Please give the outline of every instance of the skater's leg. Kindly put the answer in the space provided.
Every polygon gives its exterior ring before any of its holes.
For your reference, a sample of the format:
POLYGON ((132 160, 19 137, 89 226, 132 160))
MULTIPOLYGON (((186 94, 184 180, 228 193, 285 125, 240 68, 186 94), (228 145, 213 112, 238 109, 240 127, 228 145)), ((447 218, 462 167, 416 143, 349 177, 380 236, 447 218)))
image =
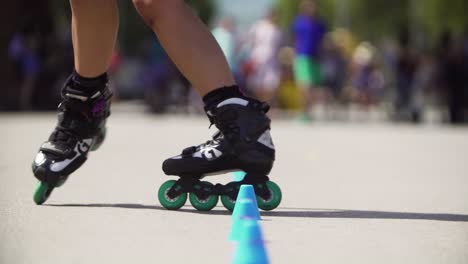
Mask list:
POLYGON ((221 49, 212 35, 201 21, 187 5, 181 0, 132 0, 137 9, 149 26, 154 30, 165 49, 171 58, 188 80, 192 83, 199 93, 203 96, 219 87, 232 86, 235 82, 221 49))
MULTIPOLYGON (((212 198, 219 193, 213 193, 214 189, 196 180, 203 175, 229 170, 243 170, 248 172, 247 180, 256 183, 257 189, 264 186, 268 179, 267 175, 270 171, 274 162, 275 152, 270 135, 270 121, 266 114, 268 106, 258 101, 242 95, 237 87, 221 49, 209 31, 182 0, 133 0, 136 7, 145 20, 157 35, 168 54, 181 71, 203 97, 206 112, 212 124, 216 125, 220 132, 215 135, 212 140, 198 146, 186 148, 181 155, 166 160, 163 165, 164 172, 169 175, 176 175, 185 177, 174 186, 174 182, 168 182, 160 189, 159 198, 163 205, 169 209, 178 209, 185 203, 186 196, 182 192, 191 192, 200 189, 205 190, 207 195, 195 194, 200 200, 192 204, 199 210, 209 210, 216 204, 217 198, 212 198)), ((236 188, 229 188, 230 197, 237 195, 236 188)), ((270 208, 276 207, 280 202, 269 203, 270 208)))
POLYGON ((38 204, 45 202, 53 189, 64 183, 68 176, 84 164, 90 151, 98 148, 104 139, 106 118, 110 115, 110 99, 112 95, 107 84, 108 80, 106 72, 109 65, 115 41, 117 29, 117 8, 115 0, 70 0, 73 16, 72 27, 75 61, 75 70, 62 89, 62 101, 59 106, 58 123, 46 142, 42 144, 32 166, 34 175, 40 182, 34 194, 34 201, 38 204))
POLYGON ((75 69, 80 76, 87 77, 95 77, 101 75, 107 71, 109 67, 116 39, 118 28, 118 9, 116 0, 70 0, 72 15, 72 35, 74 50, 75 69))
MULTIPOLYGON (((208 169, 211 173, 224 169, 242 169, 247 166, 256 172, 268 174, 272 166, 274 158, 274 150, 269 133, 270 121, 266 114, 268 106, 258 101, 242 95, 236 85, 225 58, 219 46, 211 34, 189 7, 181 0, 132 0, 137 9, 148 24, 155 32, 173 61, 191 82, 203 97, 206 110, 211 122, 219 128, 224 138, 229 139, 229 143, 220 147, 235 147, 237 151, 225 150, 204 153, 202 149, 190 148, 185 151, 196 157, 209 163, 215 158, 221 157, 222 153, 237 155, 243 160, 238 163, 234 162, 220 166, 214 166, 208 169), (244 161, 251 158, 251 161, 244 161)), ((183 169, 188 173, 203 174, 208 172, 195 163, 193 167, 187 165, 184 169, 177 165, 177 169, 183 169)), ((175 174, 172 169, 173 159, 165 163, 164 168, 167 174, 175 174)))

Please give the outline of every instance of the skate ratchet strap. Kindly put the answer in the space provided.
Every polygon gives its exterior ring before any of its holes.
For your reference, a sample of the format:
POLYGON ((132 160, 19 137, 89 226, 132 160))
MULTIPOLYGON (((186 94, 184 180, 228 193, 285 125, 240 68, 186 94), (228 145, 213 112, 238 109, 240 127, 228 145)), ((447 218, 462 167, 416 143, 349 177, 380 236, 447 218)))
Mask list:
POLYGON ((182 155, 183 156, 189 156, 196 152, 197 151, 197 147, 195 146, 190 146, 192 147, 188 147, 184 149, 183 148, 182 155))
POLYGON ((55 144, 52 142, 46 142, 41 145, 40 150, 42 152, 48 154, 50 154, 65 158, 69 157, 73 157, 74 153, 73 149, 61 144, 55 144))
POLYGON ((213 134, 212 139, 213 140, 209 140, 204 143, 197 146, 194 146, 188 147, 184 149, 183 150, 181 155, 184 156, 191 156, 200 149, 204 148, 205 146, 212 145, 223 136, 222 132, 219 130, 218 130, 213 134))
MULTIPOLYGON (((70 93, 64 93, 65 102, 64 106, 69 109, 80 112, 85 113, 91 113, 96 106, 96 102, 105 102, 106 105, 112 96, 112 93, 105 93, 105 91, 98 91, 93 95, 88 97, 81 95, 70 93)), ((107 116, 109 114, 106 114, 106 118, 107 116)))

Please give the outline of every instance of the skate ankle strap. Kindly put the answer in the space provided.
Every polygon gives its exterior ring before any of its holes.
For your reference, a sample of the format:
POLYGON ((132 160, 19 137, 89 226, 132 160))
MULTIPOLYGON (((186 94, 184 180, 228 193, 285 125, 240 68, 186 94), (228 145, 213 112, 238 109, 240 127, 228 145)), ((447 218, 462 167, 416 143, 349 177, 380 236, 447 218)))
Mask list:
MULTIPOLYGON (((236 103, 232 103, 235 101, 227 102, 232 99, 229 99, 224 101, 220 103, 217 107, 210 109, 209 109, 205 107, 205 111, 210 122, 210 124, 209 128, 214 125, 217 125, 216 118, 218 114, 219 111, 222 111, 223 106, 231 105, 232 104, 244 106, 255 110, 260 111, 266 114, 270 109, 270 107, 268 103, 259 101, 260 100, 253 99, 249 99, 249 101, 242 99, 239 98, 239 100, 242 100, 248 102, 247 104, 236 103)), ((238 99, 238 98, 232 98, 233 99, 238 99)))
POLYGON ((46 142, 41 145, 40 150, 41 151, 47 154, 50 154, 65 158, 74 156, 73 155, 74 150, 69 148, 69 147, 62 144, 58 144, 53 142, 46 142))
POLYGON ((110 91, 104 89, 96 92, 92 96, 87 96, 81 93, 74 93, 74 91, 64 91, 62 95, 64 99, 60 106, 77 112, 84 113, 88 116, 90 115, 94 117, 107 117, 110 115, 110 111, 106 111, 107 106, 113 95, 110 91))

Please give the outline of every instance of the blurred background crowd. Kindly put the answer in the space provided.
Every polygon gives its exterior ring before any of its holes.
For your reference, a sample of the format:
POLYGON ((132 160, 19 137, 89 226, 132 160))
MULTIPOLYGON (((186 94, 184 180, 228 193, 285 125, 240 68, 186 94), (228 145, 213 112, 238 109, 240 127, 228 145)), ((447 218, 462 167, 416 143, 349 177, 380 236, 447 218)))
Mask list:
MULTIPOLYGON (((222 48, 239 84, 245 92, 270 103, 273 107, 272 116, 284 116, 310 122, 316 120, 356 120, 377 119, 402 122, 440 122, 460 124, 468 122, 468 17, 465 13, 468 8, 468 1, 462 0, 289 0, 194 0, 189 2, 212 31, 214 36, 222 48)), ((1 41, 1 53, 0 71, 2 78, 0 102, 0 111, 49 110, 55 109, 60 99, 60 87, 73 68, 73 57, 70 30, 70 12, 67 1, 43 0, 39 1, 20 0, 3 2, 1 41)), ((133 100, 145 103, 148 110, 155 113, 176 112, 201 113, 201 101, 167 56, 155 37, 135 12, 131 1, 119 1, 121 22, 118 42, 110 70, 116 100, 133 100)))

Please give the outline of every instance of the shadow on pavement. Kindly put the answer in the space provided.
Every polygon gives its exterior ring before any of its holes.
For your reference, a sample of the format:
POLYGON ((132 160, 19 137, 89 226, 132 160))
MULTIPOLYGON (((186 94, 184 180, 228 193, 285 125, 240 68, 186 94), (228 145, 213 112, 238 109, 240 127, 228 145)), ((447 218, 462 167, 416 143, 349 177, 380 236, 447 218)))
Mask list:
MULTIPOLYGON (((274 211, 261 212, 262 216, 273 217, 319 218, 337 218, 360 219, 390 219, 413 220, 428 220, 439 221, 462 222, 468 222, 468 215, 456 214, 434 213, 395 212, 379 211, 353 210, 329 209, 294 208, 283 208, 281 207, 274 211)), ((133 204, 127 203, 123 203, 121 204, 49 204, 43 206, 62 207, 80 207, 103 208, 143 209, 160 210, 169 211, 162 206, 154 205, 133 204)), ((230 212, 220 206, 216 206, 220 210, 215 210, 204 212, 193 209, 181 208, 176 212, 192 213, 214 215, 230 215, 230 212)))
MULTIPOLYGON (((94 204, 45 204, 42 206, 61 207, 78 207, 101 208, 112 208, 135 209, 144 209, 157 210, 170 211, 161 206, 157 205, 153 205, 133 204, 129 203, 111 204, 107 204, 98 203, 94 204)), ((218 215, 228 215, 232 214, 223 207, 217 206, 215 207, 223 210, 200 211, 193 209, 182 208, 174 211, 174 212, 195 213, 199 214, 218 215)))
POLYGON ((463 222, 468 222, 468 215, 455 214, 433 213, 396 212, 378 211, 354 210, 326 209, 310 209, 308 210, 295 210, 263 212, 262 216, 283 217, 315 218, 338 218, 361 219, 390 219, 413 220, 427 220, 440 221, 463 222))

